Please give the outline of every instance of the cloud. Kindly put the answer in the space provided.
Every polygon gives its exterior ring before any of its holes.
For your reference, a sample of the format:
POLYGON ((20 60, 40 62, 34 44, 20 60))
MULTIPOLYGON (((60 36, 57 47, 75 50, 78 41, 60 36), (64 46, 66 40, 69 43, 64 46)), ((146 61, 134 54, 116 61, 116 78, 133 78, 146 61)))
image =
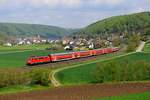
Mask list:
POLYGON ((0 4, 2 5, 3 4, 8 5, 12 4, 10 5, 19 5, 17 6, 25 4, 29 5, 33 7, 41 7, 45 6, 52 7, 58 7, 62 6, 71 7, 76 7, 83 6, 88 4, 91 5, 95 4, 106 5, 116 5, 121 3, 126 0, 0 0, 0 4))
POLYGON ((116 5, 120 4, 126 0, 90 0, 91 3, 103 5, 116 5))
POLYGON ((145 10, 145 9, 141 7, 136 7, 138 8, 135 8, 131 10, 130 9, 130 13, 139 12, 144 12, 145 10))
POLYGON ((0 13, 1 17, 0 18, 0 22, 18 22, 44 24, 67 27, 82 27, 87 25, 98 20, 100 20, 107 17, 132 13, 144 11, 150 11, 150 0, 0 0, 0 13))
POLYGON ((70 7, 79 6, 81 4, 82 0, 0 0, 0 4, 3 5, 9 5, 9 4, 13 5, 17 5, 17 6, 25 4, 29 5, 33 7, 42 7, 45 6, 54 7, 58 6, 56 7, 62 6, 66 6, 70 7))

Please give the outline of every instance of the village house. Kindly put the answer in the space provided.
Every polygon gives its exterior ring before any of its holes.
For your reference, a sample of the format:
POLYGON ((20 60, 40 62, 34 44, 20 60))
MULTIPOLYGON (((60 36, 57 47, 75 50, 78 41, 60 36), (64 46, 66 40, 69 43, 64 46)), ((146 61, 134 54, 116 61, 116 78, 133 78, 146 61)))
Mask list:
POLYGON ((8 46, 11 47, 12 45, 12 44, 8 42, 9 43, 5 43, 4 46, 8 46))

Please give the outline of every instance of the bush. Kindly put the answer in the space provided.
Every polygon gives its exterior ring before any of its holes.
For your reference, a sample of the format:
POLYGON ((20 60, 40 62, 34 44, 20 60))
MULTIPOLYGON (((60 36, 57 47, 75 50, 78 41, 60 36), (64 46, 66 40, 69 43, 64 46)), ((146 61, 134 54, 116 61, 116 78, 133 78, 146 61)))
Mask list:
POLYGON ((22 69, 0 69, 0 88, 14 85, 21 85, 36 84, 42 85, 44 86, 48 86, 50 82, 50 70, 46 69, 41 69, 41 68, 39 69, 26 70, 22 69))
POLYGON ((137 47, 135 43, 131 43, 127 46, 127 50, 125 51, 130 52, 131 52, 135 51, 136 47, 137 47))
POLYGON ((50 71, 47 69, 43 69, 39 68, 41 69, 34 69, 30 72, 31 74, 31 84, 39 84, 44 86, 48 86, 50 82, 50 71))
POLYGON ((0 87, 4 87, 13 85, 17 85, 28 84, 30 82, 30 78, 28 72, 24 70, 19 70, 21 69, 17 70, 12 69, 14 70, 10 69, 4 69, 2 70, 1 68, 0 73, 0 87))
POLYGON ((141 36, 137 34, 135 34, 135 33, 131 35, 128 41, 127 52, 131 52, 135 50, 138 46, 140 43, 141 36))
POLYGON ((113 61, 101 64, 101 65, 100 67, 98 63, 97 65, 98 67, 94 70, 93 74, 95 79, 95 82, 100 83, 108 82, 112 82, 116 81, 114 82, 125 81, 139 81, 150 80, 150 63, 149 63, 145 61, 137 61, 131 64, 129 64, 128 59, 126 62, 122 63, 117 62, 113 61))
POLYGON ((116 48, 117 47, 121 45, 121 40, 118 36, 118 38, 116 38, 113 40, 113 44, 116 48))

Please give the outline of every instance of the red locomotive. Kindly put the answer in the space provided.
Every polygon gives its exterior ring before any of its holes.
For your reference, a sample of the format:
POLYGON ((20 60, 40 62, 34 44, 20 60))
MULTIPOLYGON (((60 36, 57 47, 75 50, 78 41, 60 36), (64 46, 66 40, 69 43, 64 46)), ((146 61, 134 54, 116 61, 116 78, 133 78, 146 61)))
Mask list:
POLYGON ((43 63, 57 62, 58 61, 68 60, 72 59, 85 57, 99 55, 106 54, 118 51, 120 49, 116 47, 117 48, 111 48, 97 49, 93 50, 81 51, 75 52, 63 53, 51 54, 47 56, 42 56, 30 57, 27 62, 27 65, 31 65, 43 63))

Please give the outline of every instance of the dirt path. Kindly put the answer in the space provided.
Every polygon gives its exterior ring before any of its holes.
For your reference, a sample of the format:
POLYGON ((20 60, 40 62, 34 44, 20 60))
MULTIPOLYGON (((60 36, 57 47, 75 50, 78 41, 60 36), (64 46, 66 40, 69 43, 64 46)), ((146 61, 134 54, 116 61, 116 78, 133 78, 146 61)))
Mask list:
POLYGON ((50 89, 49 90, 37 91, 26 93, 12 94, 6 95, 2 95, 0 96, 0 100, 89 100, 94 97, 112 96, 117 95, 122 95, 132 93, 138 93, 145 92, 149 91, 150 93, 150 83, 129 83, 127 84, 117 84, 97 85, 92 85, 80 86, 66 87, 62 87, 50 89))
POLYGON ((137 52, 141 52, 143 50, 145 43, 144 41, 141 41, 139 46, 136 51, 137 52))

